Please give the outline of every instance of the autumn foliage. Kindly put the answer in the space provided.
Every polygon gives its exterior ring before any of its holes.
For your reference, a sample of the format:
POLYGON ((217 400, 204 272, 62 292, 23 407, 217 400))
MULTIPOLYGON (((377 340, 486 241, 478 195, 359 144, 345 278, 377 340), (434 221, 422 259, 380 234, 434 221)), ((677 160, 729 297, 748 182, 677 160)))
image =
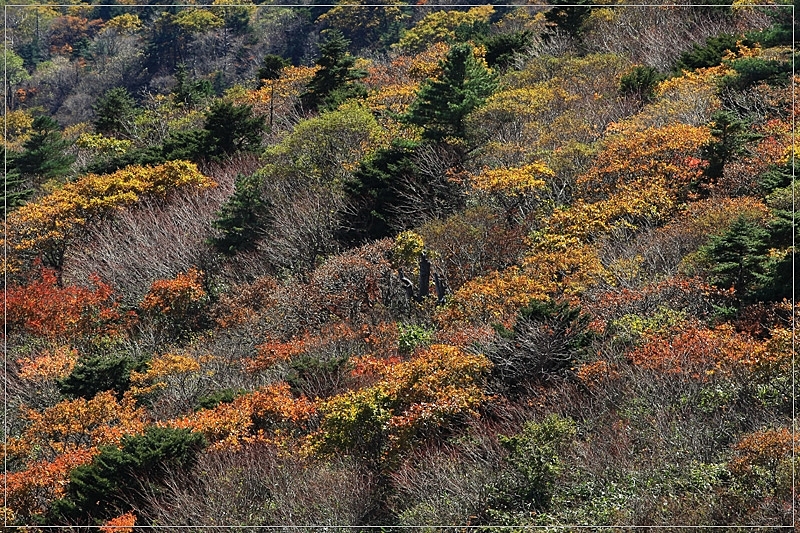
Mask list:
POLYGON ((791 5, 643 6, 553 2, 500 6, 407 6, 344 0, 334 6, 238 5, 232 0, 157 10, 140 6, 7 6, 7 103, 5 221, 4 351, 6 527, 35 532, 64 526, 123 532, 209 527, 482 530, 550 528, 563 524, 616 528, 793 527, 795 501, 796 310, 793 303, 795 89, 791 5), (225 117, 247 118, 233 130, 225 117))
POLYGON ((5 319, 9 333, 19 333, 55 339, 64 339, 102 335, 114 336, 125 332, 133 322, 135 314, 121 311, 111 288, 96 277, 90 280, 95 288, 73 285, 63 286, 59 284, 55 270, 40 267, 37 275, 27 285, 11 286, 5 291, 6 310, 5 319))

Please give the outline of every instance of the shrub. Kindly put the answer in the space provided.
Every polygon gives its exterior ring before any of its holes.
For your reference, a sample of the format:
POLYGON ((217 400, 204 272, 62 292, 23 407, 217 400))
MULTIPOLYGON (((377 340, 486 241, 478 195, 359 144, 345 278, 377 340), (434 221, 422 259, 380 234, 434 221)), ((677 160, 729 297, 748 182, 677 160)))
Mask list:
POLYGON ((658 83, 666 77, 659 73, 656 68, 645 66, 637 66, 630 72, 622 76, 620 80, 620 92, 623 94, 640 96, 642 102, 651 102, 655 97, 655 89, 658 83))
POLYGON ((576 434, 576 424, 572 419, 550 414, 540 422, 529 422, 520 433, 510 436, 500 436, 500 442, 508 451, 507 463, 510 469, 505 480, 500 483, 497 497, 492 506, 498 510, 506 510, 528 512, 547 509, 554 494, 556 481, 563 467, 560 457, 566 447, 576 434))
POLYGON ((206 444, 203 436, 187 430, 154 427, 150 426, 143 435, 124 437, 118 447, 104 447, 90 464, 77 467, 71 474, 66 497, 53 504, 53 516, 72 521, 98 520, 111 518, 117 515, 119 509, 130 509, 130 500, 138 501, 137 487, 157 484, 170 468, 190 468, 195 462, 200 451, 206 444))
POLYGON ((79 359, 76 365, 68 376, 58 381, 59 389, 66 397, 92 399, 98 392, 113 391, 120 400, 123 394, 130 386, 130 372, 136 365, 135 361, 121 354, 107 354, 79 359))
POLYGON ((682 69, 694 69, 710 67, 718 65, 722 62, 725 53, 737 50, 737 37, 731 34, 722 34, 718 36, 708 38, 703 46, 694 44, 691 50, 683 53, 680 57, 675 68, 678 72, 682 69))
POLYGON ((500 333, 507 338, 501 341, 498 349, 488 357, 494 364, 494 373, 501 383, 511 391, 517 391, 529 381, 536 380, 547 381, 570 370, 575 363, 585 357, 594 337, 589 328, 590 316, 566 302, 540 301, 535 300, 519 312, 519 318, 511 331, 500 328, 500 333))

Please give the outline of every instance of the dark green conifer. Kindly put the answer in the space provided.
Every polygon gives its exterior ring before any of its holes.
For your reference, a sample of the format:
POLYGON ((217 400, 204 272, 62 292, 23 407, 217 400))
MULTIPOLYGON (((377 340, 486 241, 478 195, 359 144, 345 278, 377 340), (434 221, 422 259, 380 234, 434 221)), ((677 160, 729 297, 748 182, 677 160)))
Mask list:
POLYGON ((503 33, 492 36, 488 38, 483 42, 486 47, 486 54, 485 58, 488 65, 493 68, 507 69, 511 67, 517 55, 523 53, 530 45, 532 40, 532 36, 531 32, 526 30, 510 33, 503 33))
POLYGON ((701 152, 704 158, 708 160, 708 165, 704 171, 705 178, 710 182, 714 182, 723 176, 724 167, 736 157, 745 153, 747 142, 755 138, 749 131, 748 124, 733 113, 724 110, 715 112, 712 116, 711 130, 712 140, 704 146, 701 152))
POLYGON ((423 137, 429 140, 440 141, 447 137, 465 138, 464 120, 471 111, 483 104, 487 97, 493 93, 497 86, 497 81, 494 75, 475 59, 471 44, 459 44, 452 47, 441 66, 443 72, 440 78, 424 83, 406 116, 406 121, 423 127, 423 137))
POLYGON ((7 213, 24 204, 27 199, 34 191, 29 185, 28 181, 22 177, 16 169, 14 163, 14 155, 6 153, 5 147, 0 147, 0 157, 5 164, 6 170, 4 178, 3 199, 0 203, 0 209, 2 209, 3 217, 7 213))
POLYGON ((62 394, 71 398, 79 398, 92 399, 97 393, 107 391, 114 391, 119 399, 130 386, 130 373, 136 364, 132 359, 123 356, 108 354, 80 359, 70 374, 58 382, 59 390, 62 394))
POLYGON ((34 119, 32 126, 33 131, 30 137, 23 145, 23 152, 14 159, 14 166, 23 178, 30 178, 37 182, 64 176, 69 173, 75 158, 65 153, 70 143, 63 139, 57 121, 47 116, 39 116, 34 119))
POLYGON ((709 270, 711 283, 721 288, 726 289, 732 287, 736 290, 740 298, 746 299, 758 289, 758 282, 764 274, 764 263, 767 254, 769 233, 757 223, 744 216, 739 216, 731 225, 727 231, 721 235, 712 237, 707 245, 702 248, 712 262, 709 270))
POLYGON ((208 132, 209 152, 210 156, 217 156, 230 155, 239 151, 257 150, 261 145, 262 135, 265 129, 264 117, 254 116, 252 107, 248 105, 236 105, 226 100, 217 100, 211 107, 206 116, 204 129, 208 132))
POLYGON ((655 96, 655 86, 666 77, 659 73, 656 68, 645 66, 637 66, 630 72, 622 76, 620 83, 620 93, 628 95, 634 95, 639 97, 642 103, 646 103, 652 101, 655 96))
POLYGON ((337 30, 331 30, 327 35, 324 41, 320 46, 320 58, 315 63, 320 67, 309 83, 307 91, 303 96, 303 105, 311 109, 332 110, 336 108, 347 99, 366 95, 366 90, 362 84, 356 81, 366 76, 366 72, 361 69, 354 68, 356 60, 348 51, 349 41, 337 30))
POLYGON ((136 104, 134 100, 126 89, 122 87, 116 87, 106 92, 97 102, 93 107, 96 117, 94 122, 95 130, 100 133, 106 134, 117 133, 124 133, 126 124, 129 121, 135 116, 137 111, 136 104))
POLYGON ((413 154, 417 146, 415 142, 395 140, 390 147, 380 149, 370 158, 362 162, 352 176, 344 184, 344 189, 351 207, 350 226, 343 234, 343 240, 351 245, 373 239, 379 239, 392 235, 397 226, 395 218, 399 203, 397 192, 399 184, 417 173, 417 169, 413 161, 413 154))
POLYGON ((143 435, 122 437, 119 447, 113 446, 102 447, 100 454, 93 458, 90 464, 79 466, 71 472, 66 497, 55 501, 51 510, 54 519, 85 523, 89 520, 105 520, 136 506, 145 504, 142 490, 154 491, 168 470, 180 468, 190 468, 196 461, 197 456, 206 443, 203 436, 186 429, 178 429, 149 426, 143 435))
POLYGON ((237 252, 252 249, 261 237, 268 221, 270 204, 261 194, 260 186, 261 182, 257 175, 246 176, 239 173, 236 178, 234 194, 223 204, 212 226, 219 231, 220 235, 212 238, 209 242, 221 253, 232 255, 237 252))

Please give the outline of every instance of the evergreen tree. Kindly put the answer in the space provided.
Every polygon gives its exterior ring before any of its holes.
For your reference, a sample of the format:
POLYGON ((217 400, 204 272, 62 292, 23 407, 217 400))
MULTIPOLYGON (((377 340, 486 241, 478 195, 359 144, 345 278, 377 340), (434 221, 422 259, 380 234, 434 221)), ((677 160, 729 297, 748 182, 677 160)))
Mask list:
POLYGON ((28 181, 22 177, 16 169, 14 163, 14 158, 12 154, 6 154, 6 150, 3 145, 0 149, 0 155, 5 160, 6 170, 4 178, 3 199, 0 207, 3 211, 3 215, 24 204, 27 198, 33 193, 33 189, 28 186, 28 181))
POLYGON ((740 298, 744 300, 752 296, 757 289, 759 280, 763 280, 764 268, 768 246, 769 233, 759 225, 743 216, 739 216, 724 234, 711 238, 708 244, 701 249, 711 260, 713 264, 710 269, 710 281, 715 285, 724 289, 734 287, 740 298))
POLYGON ((186 67, 183 63, 177 64, 175 76, 176 80, 176 85, 173 92, 176 101, 191 106, 197 105, 204 99, 214 95, 214 90, 210 80, 189 80, 186 67))
POLYGON ((217 157, 225 155, 230 155, 238 151, 255 150, 261 146, 262 136, 265 128, 264 117, 254 116, 252 107, 248 105, 242 105, 238 106, 228 101, 218 99, 211 107, 206 116, 204 129, 208 132, 209 154, 217 157))
POLYGON ((257 241, 262 235, 268 221, 270 203, 262 197, 260 189, 261 181, 257 175, 246 176, 239 173, 236 178, 234 193, 221 208, 216 219, 213 223, 213 227, 221 232, 221 236, 213 237, 209 242, 222 253, 232 255, 237 252, 252 249, 257 241))
POLYGON ((131 504, 143 504, 142 494, 138 488, 141 484, 150 489, 156 486, 169 468, 190 468, 195 462, 198 454, 206 444, 203 436, 185 429, 164 428, 149 426, 143 435, 123 437, 119 447, 109 446, 101 448, 101 453, 94 458, 90 464, 77 467, 71 472, 66 497, 55 501, 52 510, 55 520, 59 517, 68 521, 104 520, 119 514, 120 509, 130 509, 131 504))
POLYGON ((429 140, 440 141, 447 137, 464 138, 464 118, 473 110, 478 107, 493 93, 497 86, 496 77, 475 59, 471 44, 459 44, 452 47, 441 66, 443 73, 439 79, 427 81, 420 89, 416 99, 411 106, 406 116, 406 120, 423 128, 423 137, 429 140))
POLYGON ((712 115, 711 134, 713 138, 702 150, 703 157, 709 161, 708 165, 704 171, 705 178, 710 182, 714 182, 723 176, 724 167, 736 157, 742 155, 745 151, 746 143, 755 138, 749 131, 747 123, 728 111, 717 111, 712 115))
POLYGON ((630 73, 623 75, 620 81, 620 93, 628 95, 637 95, 642 103, 651 102, 655 96, 655 88, 659 82, 665 79, 665 76, 661 74, 653 67, 641 66, 636 66, 630 73))
POLYGON ((32 125, 33 132, 30 137, 23 145, 23 152, 14 159, 15 168, 23 177, 32 178, 36 183, 68 174, 75 158, 64 153, 69 146, 69 142, 63 139, 57 121, 47 116, 40 116, 35 118, 32 125))
POLYGON ((210 154, 210 145, 209 134, 207 130, 194 128, 190 129, 171 132, 163 144, 161 152, 164 160, 188 160, 197 162, 210 154))
POLYGON ((350 227, 343 233, 343 240, 350 244, 354 244, 374 239, 379 239, 392 235, 397 226, 394 216, 398 206, 397 190, 398 182, 415 175, 417 171, 412 159, 416 144, 409 141, 395 140, 390 147, 378 150, 373 157, 361 162, 358 168, 344 184, 344 189, 351 207, 350 227))
POLYGON ((738 48, 737 41, 737 37, 731 34, 720 34, 720 35, 708 38, 704 45, 700 46, 694 43, 691 50, 682 53, 675 67, 675 71, 679 74, 681 70, 690 70, 715 66, 720 64, 725 54, 738 48))
POLYGON ((350 98, 363 96, 367 93, 365 87, 356 81, 366 76, 366 71, 354 68, 356 58, 348 53, 349 40, 345 39, 340 31, 334 30, 329 32, 325 40, 320 46, 320 58, 315 63, 320 67, 308 84, 307 91, 303 96, 303 105, 311 109, 332 110, 338 107, 341 103, 350 98))
MULTIPOLYGON (((545 19, 552 25, 565 32, 571 37, 579 40, 581 36, 581 31, 583 23, 590 13, 592 0, 548 0, 548 4, 554 6, 545 13, 545 19)), ((542 37, 549 39, 549 34, 546 34, 542 37)))
POLYGON ((96 117, 94 122, 95 130, 100 133, 106 134, 113 133, 120 133, 124 132, 126 125, 137 113, 136 104, 134 100, 126 89, 122 87, 116 87, 106 92, 97 102, 93 107, 96 117))
POLYGON ((485 58, 488 65, 493 68, 507 69, 511 67, 517 55, 525 52, 530 45, 532 40, 532 35, 530 31, 525 30, 511 33, 502 33, 485 39, 483 43, 486 47, 486 54, 485 58))
POLYGON ((93 399, 97 393, 110 390, 115 392, 120 400, 125 391, 130 387, 130 373, 136 363, 130 358, 118 355, 104 355, 80 359, 70 374, 58 382, 59 390, 63 395, 73 398, 81 397, 87 399, 93 399))

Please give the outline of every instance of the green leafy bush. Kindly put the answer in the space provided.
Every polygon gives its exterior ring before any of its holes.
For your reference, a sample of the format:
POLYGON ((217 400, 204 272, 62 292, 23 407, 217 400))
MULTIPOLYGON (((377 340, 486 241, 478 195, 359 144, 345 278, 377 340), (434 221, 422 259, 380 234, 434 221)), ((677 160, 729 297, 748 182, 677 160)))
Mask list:
POLYGON ((560 456, 576 434, 576 424, 572 419, 562 417, 556 414, 550 414, 540 422, 528 422, 520 433, 512 436, 500 436, 500 442, 508 452, 507 462, 510 468, 507 478, 501 483, 498 496, 493 505, 499 510, 506 509, 526 512, 547 509, 554 494, 557 479, 563 468, 563 464, 560 456))

